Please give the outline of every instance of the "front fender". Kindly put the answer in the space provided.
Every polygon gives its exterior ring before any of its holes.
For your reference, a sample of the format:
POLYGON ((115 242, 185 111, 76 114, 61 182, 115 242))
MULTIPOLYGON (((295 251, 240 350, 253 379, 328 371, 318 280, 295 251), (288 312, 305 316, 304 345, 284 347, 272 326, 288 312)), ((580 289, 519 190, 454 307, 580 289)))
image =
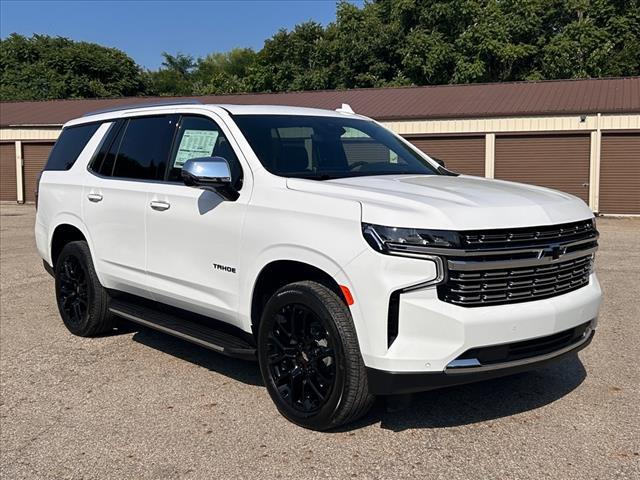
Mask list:
MULTIPOLYGON (((294 261, 314 267, 322 271, 335 280, 337 284, 346 286, 353 292, 352 282, 339 264, 333 259, 324 253, 304 246, 289 244, 282 244, 269 247, 262 251, 249 268, 243 280, 242 295, 240 301, 241 309, 239 313, 240 319, 244 326, 246 331, 251 331, 251 307, 256 281, 265 267, 276 261, 294 261)), ((367 339, 366 327, 357 298, 355 303, 349 306, 360 344, 367 339)), ((354 255, 355 259, 361 252, 354 255)))

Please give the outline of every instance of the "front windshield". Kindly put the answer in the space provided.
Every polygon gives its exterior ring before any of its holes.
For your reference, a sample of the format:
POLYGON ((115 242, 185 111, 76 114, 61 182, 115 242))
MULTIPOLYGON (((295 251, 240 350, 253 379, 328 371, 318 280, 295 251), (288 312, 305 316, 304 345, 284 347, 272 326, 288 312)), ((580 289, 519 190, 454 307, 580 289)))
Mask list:
POLYGON ((387 130, 372 121, 352 118, 286 115, 238 115, 233 118, 263 165, 269 172, 281 176, 323 180, 356 176, 406 174, 438 175, 436 168, 387 130))

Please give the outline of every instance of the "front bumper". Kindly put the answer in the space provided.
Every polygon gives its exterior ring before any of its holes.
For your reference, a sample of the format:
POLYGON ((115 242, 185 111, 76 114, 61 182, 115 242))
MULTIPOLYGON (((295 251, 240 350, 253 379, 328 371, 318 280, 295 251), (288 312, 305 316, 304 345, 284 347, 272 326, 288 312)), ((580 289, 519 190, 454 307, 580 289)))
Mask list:
MULTIPOLYGON (((591 327, 586 330, 581 338, 572 344, 553 352, 524 359, 507 362, 463 368, 447 368, 442 372, 396 372, 379 370, 368 366, 367 370, 369 389, 372 394, 379 395, 405 394, 476 382, 510 375, 539 368, 575 354, 589 345, 596 333, 591 327)), ((595 324, 595 320, 590 323, 595 324)))
POLYGON ((506 344, 549 336, 571 329, 597 318, 601 301, 601 289, 595 274, 590 275, 588 284, 578 289, 554 297, 518 303, 470 308, 452 304, 440 300, 435 286, 413 289, 412 286, 421 285, 436 278, 436 269, 433 261, 378 254, 371 249, 365 251, 346 266, 337 279, 339 284, 348 286, 353 294, 355 302, 351 309, 365 366, 373 371, 436 375, 443 374, 450 363, 469 349, 494 345, 506 344), (397 290, 402 290, 397 303, 397 335, 389 339, 390 297, 397 290))

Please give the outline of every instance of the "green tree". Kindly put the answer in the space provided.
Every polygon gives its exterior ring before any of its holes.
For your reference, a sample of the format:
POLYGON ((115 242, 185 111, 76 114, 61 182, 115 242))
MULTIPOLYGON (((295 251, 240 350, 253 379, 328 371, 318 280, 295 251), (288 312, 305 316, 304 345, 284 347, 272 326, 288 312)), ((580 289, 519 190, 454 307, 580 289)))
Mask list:
POLYGON ((251 49, 234 49, 228 52, 213 53, 203 58, 195 59, 191 56, 180 53, 173 55, 163 52, 163 60, 161 68, 156 71, 149 71, 145 73, 148 86, 148 93, 156 95, 198 95, 228 93, 244 91, 248 89, 246 82, 249 70, 256 60, 256 53, 251 49))
POLYGON ((179 53, 174 56, 166 52, 162 52, 163 60, 161 68, 156 71, 149 71, 145 72, 145 80, 147 87, 147 94, 165 96, 180 95, 191 95, 193 89, 192 74, 197 65, 193 57, 185 54, 179 53))
POLYGON ((540 68, 543 78, 570 78, 633 75, 640 73, 640 9, 637 1, 582 0, 571 0, 564 3, 562 17, 566 20, 541 48, 540 68))
POLYGON ((199 59, 192 77, 194 94, 208 94, 231 93, 245 91, 249 88, 247 85, 247 79, 250 70, 256 61, 257 55, 252 49, 244 48, 237 48, 227 52, 221 52, 213 53, 203 58, 199 59))
POLYGON ((330 56, 326 50, 325 29, 320 25, 314 22, 307 22, 298 25, 290 32, 283 29, 266 41, 263 48, 257 55, 256 62, 249 67, 248 86, 252 91, 275 91, 329 88, 331 84, 330 72, 331 68, 330 56))
POLYGON ((163 64, 158 70, 141 72, 132 60, 120 51, 85 43, 37 35, 31 38, 12 35, 0 44, 2 84, 0 90, 3 99, 90 97, 142 94, 173 95, 214 94, 253 91, 275 92, 279 91, 548 79, 640 75, 640 0, 370 0, 360 7, 345 1, 338 2, 335 21, 326 26, 311 21, 298 24, 291 30, 281 29, 265 42, 262 50, 241 49, 215 53, 196 59, 189 55, 163 53, 163 64))
POLYGON ((140 69, 131 58, 119 50, 85 42, 76 42, 65 38, 36 35, 29 38, 14 33, 0 42, 0 99, 4 101, 13 100, 41 100, 48 99, 135 96, 144 93, 145 85, 140 69))

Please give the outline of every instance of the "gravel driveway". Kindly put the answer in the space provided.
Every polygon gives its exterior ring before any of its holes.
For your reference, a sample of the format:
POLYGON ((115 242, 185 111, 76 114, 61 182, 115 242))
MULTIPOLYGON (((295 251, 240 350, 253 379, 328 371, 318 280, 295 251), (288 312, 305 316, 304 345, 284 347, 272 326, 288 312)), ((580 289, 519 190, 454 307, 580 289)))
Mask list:
POLYGON ((576 357, 540 371, 478 384, 415 395, 407 407, 398 401, 379 401, 369 416, 340 432, 314 433, 290 424, 278 414, 262 384, 256 364, 227 358, 152 330, 127 325, 118 335, 93 339, 72 337, 60 321, 54 301, 53 281, 44 271, 35 249, 33 234, 34 206, 1 205, 0 434, 0 475, 3 479, 34 478, 208 478, 419 478, 432 479, 587 479, 640 478, 640 219, 598 219, 602 237, 596 266, 605 294, 599 328, 592 345, 576 357))

